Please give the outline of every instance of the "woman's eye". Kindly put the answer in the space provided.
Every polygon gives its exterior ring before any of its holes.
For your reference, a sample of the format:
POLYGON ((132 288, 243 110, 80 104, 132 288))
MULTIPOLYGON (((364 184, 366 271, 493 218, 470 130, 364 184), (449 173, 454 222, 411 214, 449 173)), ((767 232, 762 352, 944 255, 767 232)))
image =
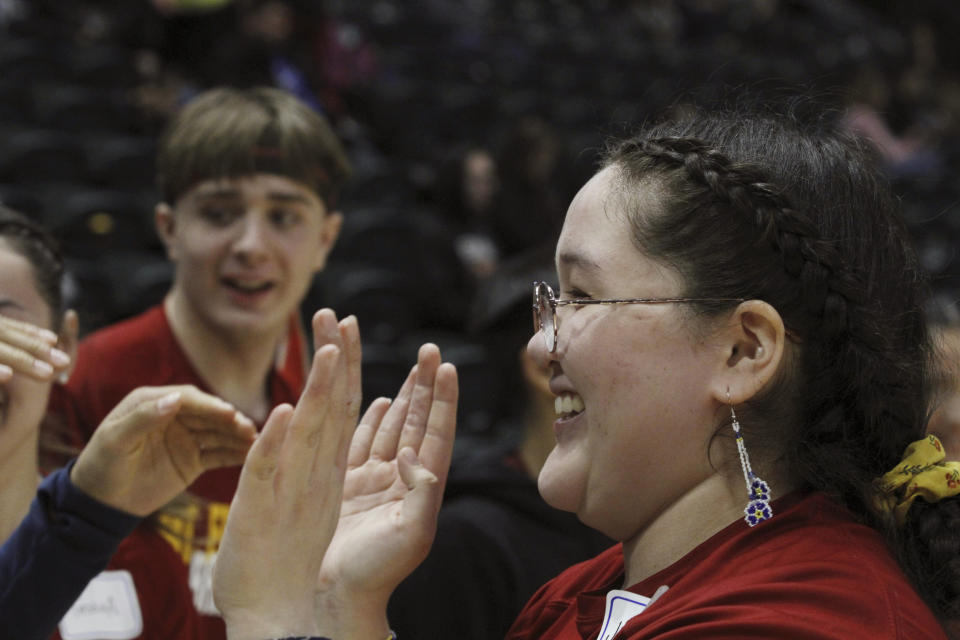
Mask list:
POLYGON ((576 288, 573 288, 563 291, 563 298, 569 300, 586 299, 590 299, 591 297, 589 294, 583 291, 576 288))

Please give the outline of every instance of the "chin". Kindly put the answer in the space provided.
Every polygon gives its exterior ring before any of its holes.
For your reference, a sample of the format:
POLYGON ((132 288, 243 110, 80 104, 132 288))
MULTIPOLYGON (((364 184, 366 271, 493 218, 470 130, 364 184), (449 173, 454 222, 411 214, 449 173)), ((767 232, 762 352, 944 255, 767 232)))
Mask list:
POLYGON ((225 331, 256 335, 286 327, 287 316, 282 317, 271 310, 231 310, 225 313, 219 314, 218 323, 225 331))
POLYGON ((551 453, 540 472, 538 479, 538 489, 541 496, 547 504, 556 509, 575 513, 579 510, 585 482, 585 472, 577 473, 570 466, 557 459, 559 456, 556 447, 551 453), (578 478, 582 475, 583 479, 578 478))

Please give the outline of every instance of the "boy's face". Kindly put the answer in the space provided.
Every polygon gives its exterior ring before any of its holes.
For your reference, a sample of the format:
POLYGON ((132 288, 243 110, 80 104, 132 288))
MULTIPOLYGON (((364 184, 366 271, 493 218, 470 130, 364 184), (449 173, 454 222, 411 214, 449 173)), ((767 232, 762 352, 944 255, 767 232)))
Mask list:
POLYGON ((315 192, 297 181, 274 174, 255 174, 247 177, 203 181, 178 198, 172 209, 165 204, 158 205, 156 215, 158 230, 176 267, 173 294, 189 307, 191 314, 206 324, 222 331, 258 334, 283 329, 292 312, 297 309, 310 285, 313 275, 322 268, 339 232, 342 218, 339 213, 329 211, 315 192))

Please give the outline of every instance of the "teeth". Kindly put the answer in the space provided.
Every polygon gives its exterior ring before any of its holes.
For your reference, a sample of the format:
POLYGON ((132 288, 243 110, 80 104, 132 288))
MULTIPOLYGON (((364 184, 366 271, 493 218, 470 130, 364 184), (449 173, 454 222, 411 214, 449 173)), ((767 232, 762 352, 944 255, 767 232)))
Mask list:
POLYGON ((582 412, 585 407, 582 399, 578 394, 572 393, 565 393, 555 398, 555 411, 557 415, 562 416, 582 412))
POLYGON ((235 280, 228 280, 228 283, 232 286, 241 290, 251 292, 262 290, 270 286, 269 282, 256 283, 248 282, 243 282, 235 280))

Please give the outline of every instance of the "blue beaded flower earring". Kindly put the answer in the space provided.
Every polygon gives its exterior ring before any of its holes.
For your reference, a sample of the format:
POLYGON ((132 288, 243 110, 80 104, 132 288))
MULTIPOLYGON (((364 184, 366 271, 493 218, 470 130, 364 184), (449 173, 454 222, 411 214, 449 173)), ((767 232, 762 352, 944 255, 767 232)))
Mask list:
POLYGON ((732 424, 747 490, 748 503, 744 510, 746 523, 752 527, 763 521, 772 518, 773 512, 770 503, 770 489, 768 483, 753 473, 738 420, 732 405, 730 405, 732 424))

